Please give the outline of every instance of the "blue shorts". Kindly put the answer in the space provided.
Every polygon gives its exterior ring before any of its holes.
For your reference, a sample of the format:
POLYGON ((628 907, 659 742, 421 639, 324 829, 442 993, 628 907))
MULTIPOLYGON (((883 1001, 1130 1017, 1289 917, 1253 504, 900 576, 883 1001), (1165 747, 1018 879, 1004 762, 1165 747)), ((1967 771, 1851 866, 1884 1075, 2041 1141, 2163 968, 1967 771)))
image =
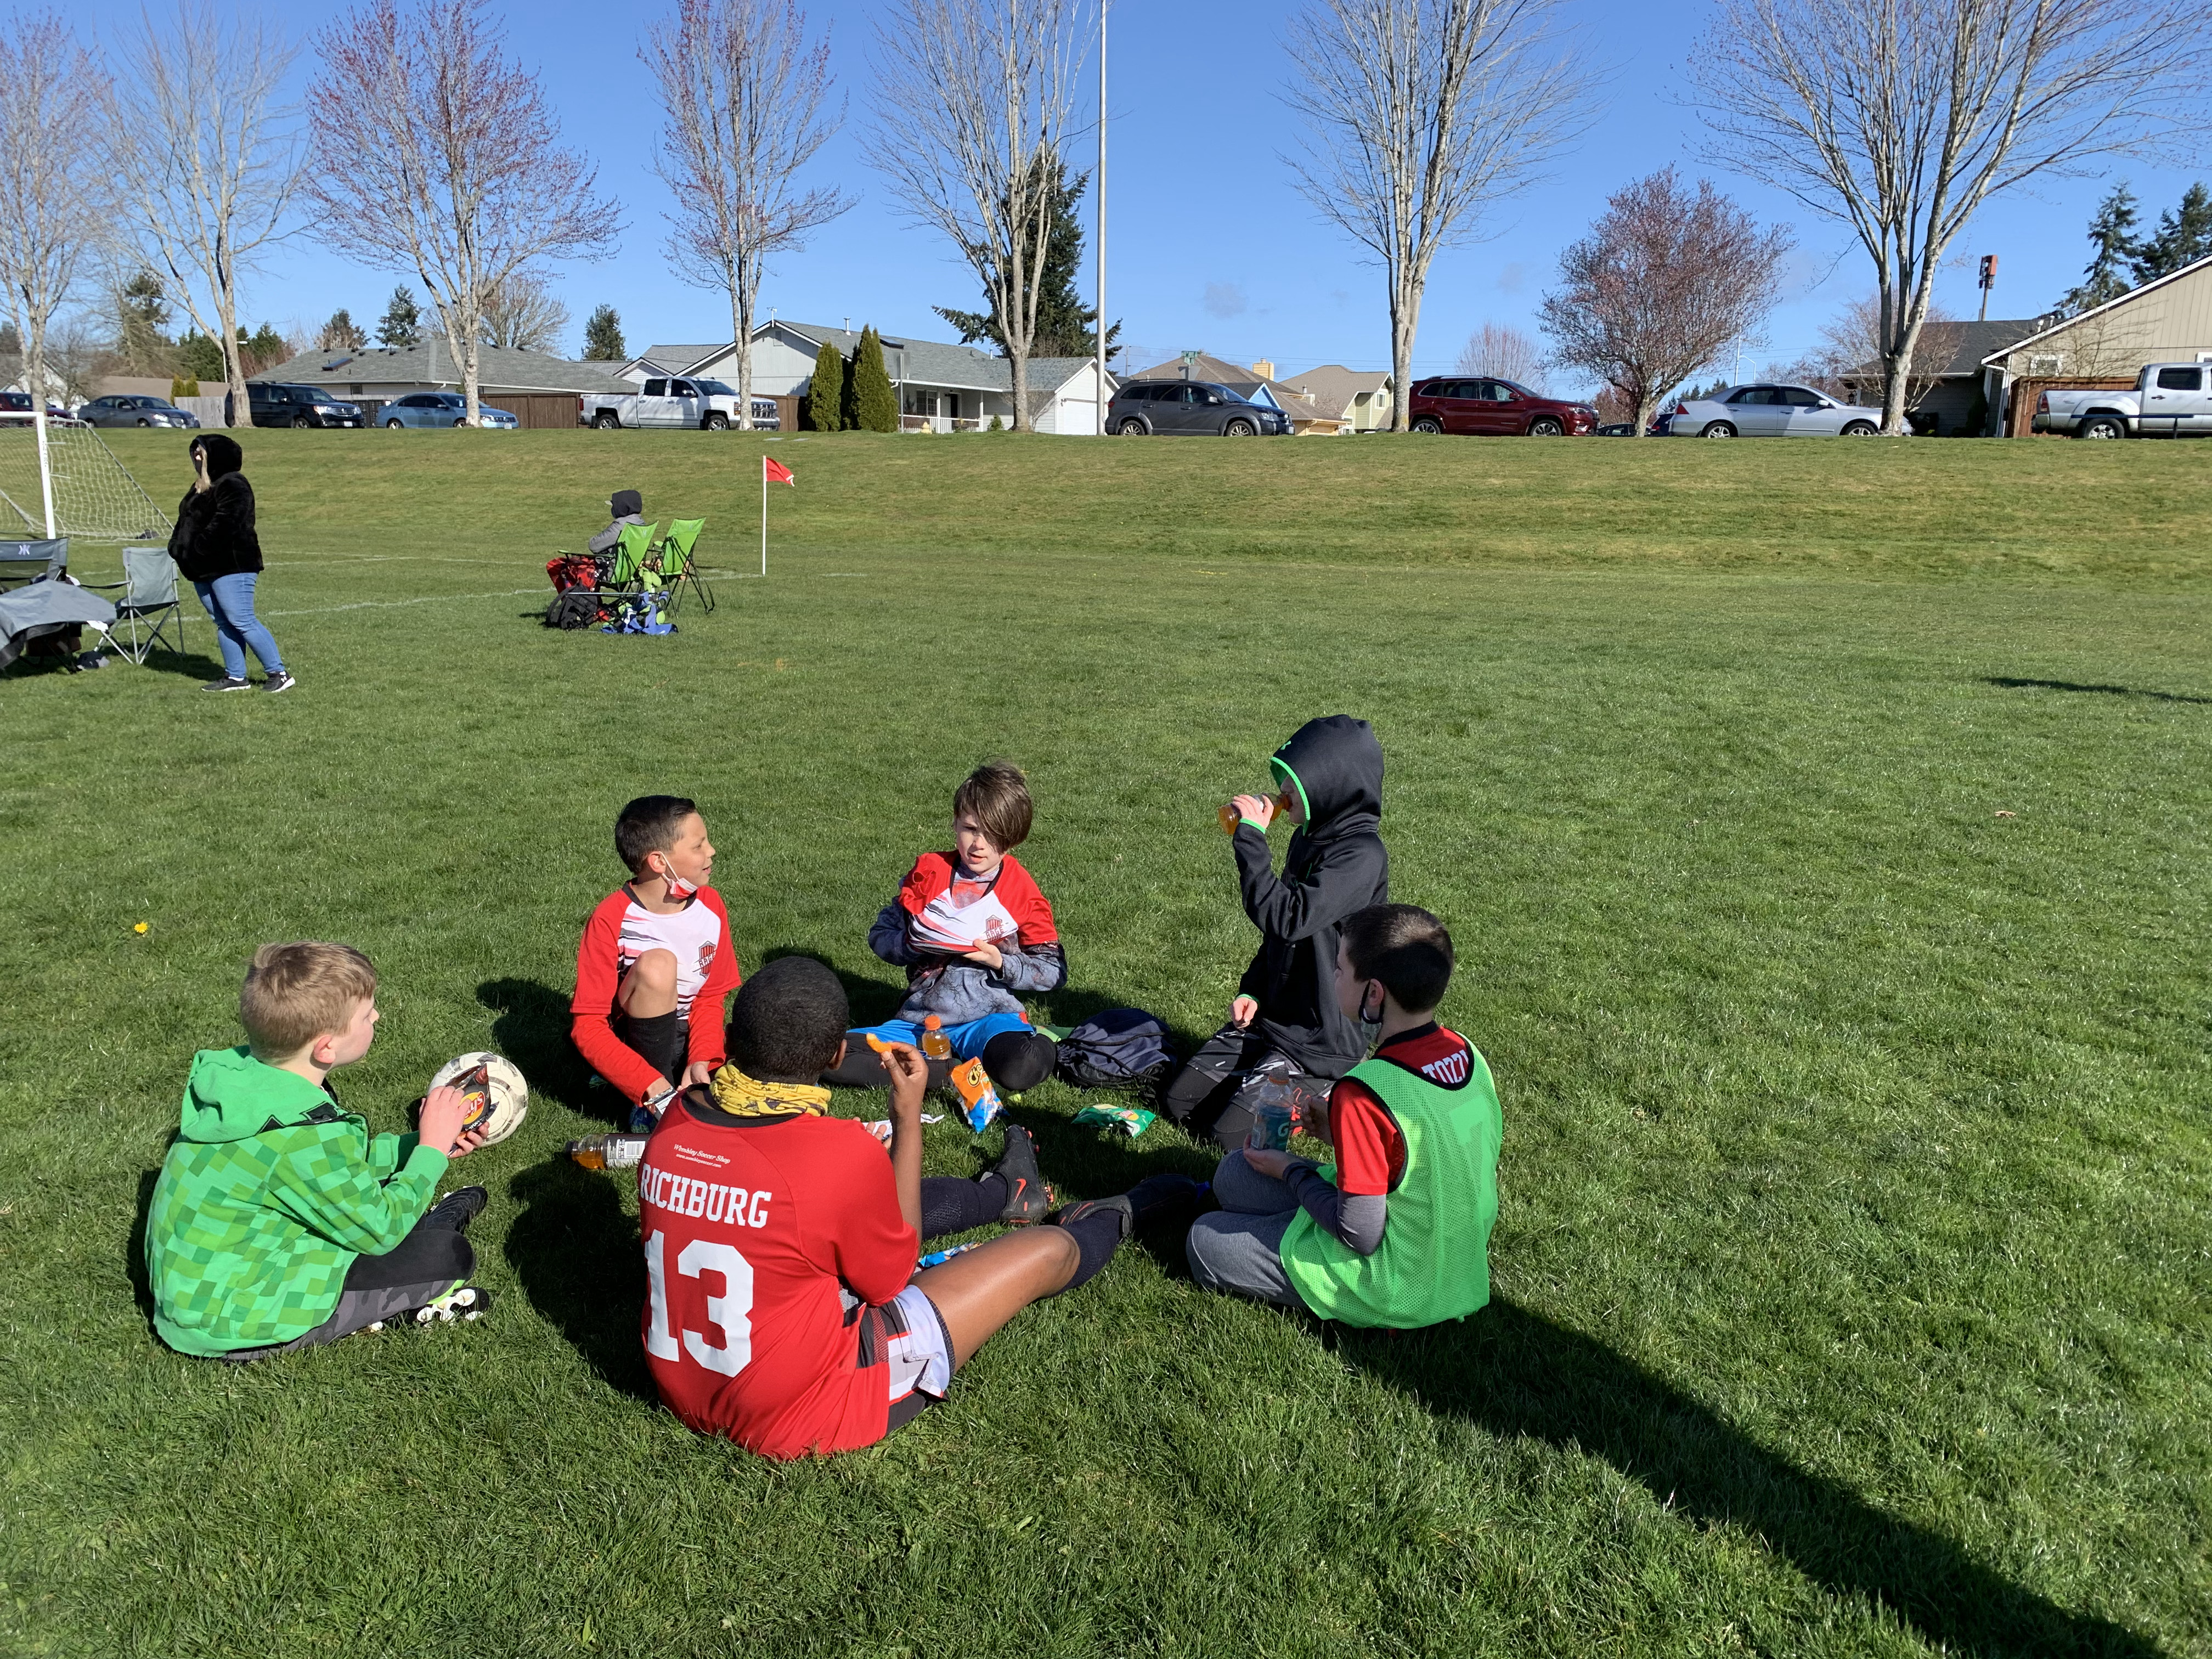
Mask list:
MULTIPOLYGON (((963 1060, 979 1056, 994 1036, 1009 1032, 1028 1032, 1034 1029, 1021 1014, 1000 1012, 975 1020, 943 1027, 955 1060, 963 1060)), ((871 1027, 855 1029, 848 1035, 863 1037, 871 1033, 883 1041, 920 1047, 921 1027, 915 1022, 895 1019, 871 1027)))

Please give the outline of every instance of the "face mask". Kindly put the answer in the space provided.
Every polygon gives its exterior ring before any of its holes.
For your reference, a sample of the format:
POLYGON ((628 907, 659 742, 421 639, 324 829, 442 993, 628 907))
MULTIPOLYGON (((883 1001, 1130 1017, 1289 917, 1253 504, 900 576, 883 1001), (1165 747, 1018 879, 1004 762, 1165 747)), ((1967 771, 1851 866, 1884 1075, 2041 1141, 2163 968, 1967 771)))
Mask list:
POLYGON ((697 884, 686 880, 678 874, 664 856, 664 865, 659 873, 665 884, 665 896, 670 901, 680 902, 688 900, 700 890, 697 884))
POLYGON ((1381 1039, 1384 1012, 1382 999, 1379 996, 1374 997, 1371 1013, 1369 994, 1363 993, 1359 1014, 1361 1035, 1364 1049, 1370 1054, 1375 1051, 1381 1039))

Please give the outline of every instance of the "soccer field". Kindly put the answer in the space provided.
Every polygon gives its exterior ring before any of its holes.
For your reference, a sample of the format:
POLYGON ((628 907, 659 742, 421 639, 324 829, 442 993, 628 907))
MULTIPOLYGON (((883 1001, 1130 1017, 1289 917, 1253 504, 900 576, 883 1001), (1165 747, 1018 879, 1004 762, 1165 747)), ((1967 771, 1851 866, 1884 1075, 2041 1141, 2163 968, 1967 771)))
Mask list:
MULTIPOLYGON (((2205 953, 2212 895, 2212 444, 1487 442, 1397 439, 1240 444, 647 434, 242 433, 270 562, 260 600, 300 689, 212 697, 213 633, 188 599, 190 661, 0 678, 0 1136, 1 1650, 98 1656, 793 1655, 2212 1655, 2211 1141, 2205 953), (1029 769, 1039 818, 1023 857, 1058 910, 1071 972, 1053 1017, 1139 1004, 1194 1038, 1217 1024, 1254 943, 1213 811, 1304 719, 1346 711, 1372 720, 1385 748, 1393 895, 1443 915, 1461 956, 1444 1017, 1488 1055, 1506 1121, 1490 1308, 1423 1334, 1350 1333, 1194 1291, 1177 1253, 1127 1248, 1091 1286, 1022 1315, 913 1427, 839 1461, 772 1467, 660 1413, 641 1362, 635 1193, 562 1156, 614 1113, 568 1047, 565 1009, 583 917, 618 880, 611 818, 637 793, 700 799, 744 965, 801 951, 836 966, 865 1020, 897 995, 864 933, 917 850, 945 844, 951 788, 987 754, 1029 769), (377 1046, 333 1085, 382 1130, 451 1054, 498 1048, 533 1085, 523 1130, 453 1170, 492 1194, 471 1233, 496 1304, 481 1325, 389 1331, 246 1369, 173 1356, 151 1334, 138 1233, 192 1050, 234 1042, 237 981, 255 945, 302 936, 358 944, 383 976, 377 1046), (703 515, 720 609, 665 640, 546 631, 544 559, 594 532, 622 486, 658 518, 703 515), (773 495, 770 579, 753 578, 763 447, 798 475, 773 495)), ((1087 1097, 1052 1083, 1014 1107, 1063 1191, 1087 1197, 1212 1160, 1164 1121, 1132 1143, 1070 1122, 1087 1097)), ((165 507, 185 488, 184 434, 111 434, 112 446, 165 507)), ((929 1170, 969 1174, 991 1152, 948 1121, 929 1132, 929 1170)))

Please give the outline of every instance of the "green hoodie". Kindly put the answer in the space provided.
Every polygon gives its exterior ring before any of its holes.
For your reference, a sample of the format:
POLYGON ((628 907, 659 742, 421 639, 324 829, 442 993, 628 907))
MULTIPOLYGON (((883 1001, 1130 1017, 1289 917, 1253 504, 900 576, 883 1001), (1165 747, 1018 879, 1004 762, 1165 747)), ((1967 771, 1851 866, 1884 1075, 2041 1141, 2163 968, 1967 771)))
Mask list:
POLYGON ((166 1157, 148 1214, 146 1251, 158 1333, 172 1347, 188 1354, 210 1355, 288 1342, 323 1323, 336 1309, 348 1270, 357 1255, 388 1253, 404 1238, 428 1206, 449 1160, 411 1135, 369 1135, 362 1116, 341 1111, 330 1092, 295 1073, 266 1065, 243 1047, 196 1054, 183 1097, 179 1137, 166 1157))

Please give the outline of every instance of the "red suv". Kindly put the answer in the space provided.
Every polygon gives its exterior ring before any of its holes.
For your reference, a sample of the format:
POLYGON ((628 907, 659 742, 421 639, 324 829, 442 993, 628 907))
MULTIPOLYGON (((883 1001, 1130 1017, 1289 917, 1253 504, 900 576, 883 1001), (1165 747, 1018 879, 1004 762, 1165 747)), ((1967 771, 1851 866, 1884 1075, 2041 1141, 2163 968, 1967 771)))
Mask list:
POLYGON ((1599 422, 1596 412, 1591 406, 1542 397, 1504 379, 1452 377, 1426 380, 1414 385, 1407 411, 1411 429, 1417 433, 1476 435, 1523 435, 1545 437, 1592 434, 1599 422))

